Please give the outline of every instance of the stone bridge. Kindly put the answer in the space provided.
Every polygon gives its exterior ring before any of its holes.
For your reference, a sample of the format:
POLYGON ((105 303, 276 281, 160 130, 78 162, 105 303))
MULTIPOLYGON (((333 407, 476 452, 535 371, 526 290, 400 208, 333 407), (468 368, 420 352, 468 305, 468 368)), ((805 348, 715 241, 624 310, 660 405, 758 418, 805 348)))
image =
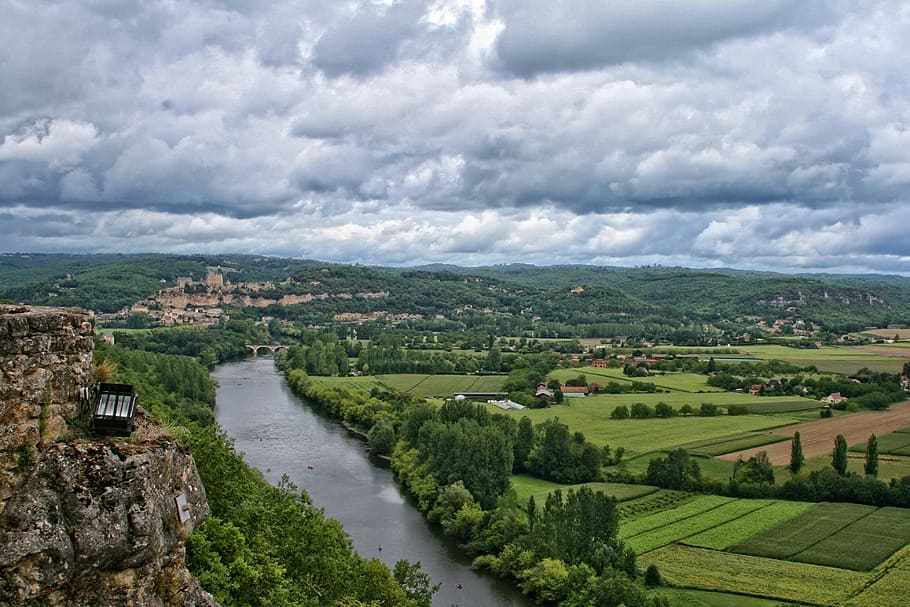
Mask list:
POLYGON ((279 349, 288 349, 288 345, 252 344, 245 344, 247 348, 251 350, 254 357, 258 355, 260 349, 266 349, 272 353, 273 357, 279 349))

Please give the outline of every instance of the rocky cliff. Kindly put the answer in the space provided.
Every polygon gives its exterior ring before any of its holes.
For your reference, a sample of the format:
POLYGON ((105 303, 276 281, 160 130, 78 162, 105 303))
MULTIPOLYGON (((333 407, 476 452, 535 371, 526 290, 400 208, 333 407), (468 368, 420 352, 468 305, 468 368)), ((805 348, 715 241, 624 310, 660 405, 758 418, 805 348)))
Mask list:
POLYGON ((96 437, 88 433, 87 414, 79 404, 80 387, 91 384, 94 323, 93 315, 81 310, 0 305, 0 605, 100 606, 125 605, 140 607, 216 605, 185 567, 185 540, 209 515, 204 490, 191 455, 183 450, 140 411, 136 430, 130 438, 96 437))

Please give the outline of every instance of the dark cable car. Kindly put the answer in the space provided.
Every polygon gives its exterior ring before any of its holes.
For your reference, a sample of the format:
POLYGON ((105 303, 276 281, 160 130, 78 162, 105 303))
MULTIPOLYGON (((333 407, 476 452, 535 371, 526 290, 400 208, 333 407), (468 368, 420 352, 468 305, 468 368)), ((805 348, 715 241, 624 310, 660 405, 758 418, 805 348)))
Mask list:
POLYGON ((138 397, 133 386, 128 384, 101 383, 98 387, 92 411, 91 427, 92 433, 116 436, 129 436, 134 428, 136 409, 138 397))

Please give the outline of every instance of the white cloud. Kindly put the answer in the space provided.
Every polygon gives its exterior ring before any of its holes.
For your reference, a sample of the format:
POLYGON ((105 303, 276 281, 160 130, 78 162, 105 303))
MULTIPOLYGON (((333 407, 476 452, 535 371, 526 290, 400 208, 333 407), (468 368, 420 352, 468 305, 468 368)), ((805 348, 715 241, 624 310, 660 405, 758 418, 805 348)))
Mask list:
POLYGON ((37 162, 45 164, 51 168, 56 168, 74 165, 82 159, 85 153, 97 143, 99 133, 93 124, 63 119, 56 120, 40 120, 25 127, 18 132, 4 136, 0 148, 0 161, 16 161, 37 162))
POLYGON ((902 236, 910 177, 910 78, 897 58, 907 55, 910 8, 897 0, 861 3, 727 2, 589 2, 573 3, 461 0, 329 3, 299 2, 154 4, 90 1, 49 4, 11 3, 0 25, 7 52, 0 68, 0 204, 4 246, 14 250, 81 249, 192 251, 196 247, 395 264, 427 261, 508 262, 668 263, 793 268, 893 269, 910 255, 910 240, 902 236), (101 245, 93 232, 101 228, 133 235, 101 245), (28 226, 10 211, 30 217, 28 226))

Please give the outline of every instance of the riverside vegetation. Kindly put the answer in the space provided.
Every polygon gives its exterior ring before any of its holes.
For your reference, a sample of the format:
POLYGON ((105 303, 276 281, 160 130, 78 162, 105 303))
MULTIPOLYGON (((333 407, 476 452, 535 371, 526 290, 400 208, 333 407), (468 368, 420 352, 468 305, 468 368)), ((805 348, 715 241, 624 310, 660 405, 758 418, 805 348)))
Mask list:
MULTIPOLYGON (((696 374, 627 376, 619 369, 557 369, 559 357, 550 352, 499 355, 502 374, 482 376, 487 388, 516 395, 543 380, 612 377, 624 385, 651 384, 523 412, 503 413, 469 401, 426 401, 421 392, 455 391, 458 380, 472 386, 478 375, 450 375, 436 386, 426 375, 337 377, 309 375, 331 367, 329 353, 343 351, 343 341, 319 331, 278 358, 292 388, 368 435, 372 450, 391 456, 394 470, 429 518, 476 555, 476 565, 512 579, 540 604, 607 605, 691 604, 675 587, 691 587, 815 604, 887 605, 907 589, 898 578, 904 570, 909 537, 895 525, 889 538, 850 560, 839 557, 856 538, 876 537, 895 518, 883 504, 907 504, 910 484, 905 477, 885 482, 870 476, 839 473, 829 466, 775 482, 768 481, 768 464, 759 458, 719 475, 712 472, 708 455, 767 441, 760 428, 808 415, 804 397, 747 395, 708 385, 709 376, 696 374), (748 547, 769 532, 787 536, 787 523, 807 510, 820 527, 801 526, 806 547, 817 541, 823 550, 790 549, 784 554, 757 552, 748 547), (631 400, 665 399, 673 412, 670 417, 613 418, 611 413, 631 400), (848 518, 830 503, 793 502, 786 499, 866 501, 879 516, 848 518), (713 437, 686 442, 696 456, 677 448, 656 454, 643 445, 675 445, 692 431, 713 437), (606 478, 644 483, 639 493, 596 482, 606 478), (717 406, 680 415, 684 403, 714 398, 717 406), (733 586, 721 575, 744 565, 754 572, 733 586), (540 478, 533 497, 516 491, 520 478, 540 478), (729 415, 729 404, 739 402, 764 414, 729 415), (602 521, 590 534, 587 525, 570 534, 571 521, 602 521), (658 424, 695 424, 679 435, 658 424), (784 581, 771 589, 761 567, 784 581), (674 586, 647 587, 643 573, 650 571, 649 580, 674 586), (634 425, 646 432, 636 443, 634 425), (412 392, 390 388, 395 381, 412 392), (641 459, 648 465, 634 472, 641 459)), ((243 530, 243 519, 266 520, 247 500, 218 487, 223 484, 276 493, 305 508, 308 504, 289 488, 268 489, 254 472, 240 472, 241 462, 228 456, 230 441, 212 428, 204 372, 193 358, 145 352, 143 346, 170 352, 197 350, 200 344, 219 352, 232 352, 224 345, 260 337, 264 328, 248 321, 233 321, 229 328, 122 333, 118 347, 100 346, 99 357, 119 361, 124 378, 138 383, 151 376, 160 387, 143 386, 153 396, 157 414, 195 428, 185 440, 198 452, 200 472, 211 490, 214 524, 190 543, 190 561, 202 580, 226 604, 265 604, 263 597, 299 602, 309 586, 282 580, 294 569, 282 564, 296 542, 275 553, 279 544, 262 540, 257 529, 243 530), (254 575, 263 581, 253 597, 248 585, 236 584, 249 562, 281 576, 254 575), (268 551, 268 557, 234 559, 238 544, 268 551), (221 473, 205 477, 210 460, 221 473), (205 456, 209 448, 222 457, 205 456), (239 482, 248 473, 254 480, 239 482)), ((805 372, 784 366, 746 367, 755 375, 805 372)), ((883 454, 905 447, 900 431, 881 441, 883 454)), ((410 591, 428 600, 432 583, 425 579, 410 591)), ((309 564, 322 563, 315 551, 309 564)), ((401 572, 400 579, 422 580, 401 572)))
MULTIPOLYGON (((150 317, 137 312, 113 323, 133 330, 115 330, 116 347, 98 348, 103 357, 119 361, 122 376, 154 394, 155 414, 191 429, 184 440, 212 462, 211 478, 214 524, 189 546, 196 572, 226 605, 267 604, 237 580, 259 580, 256 592, 278 604, 318 604, 313 587, 327 593, 323 604, 368 605, 376 601, 429 601, 432 583, 406 562, 394 572, 304 535, 302 549, 287 541, 287 531, 265 530, 284 508, 313 509, 294 487, 270 488, 228 455, 231 443, 212 426, 205 378, 193 366, 246 354, 246 343, 281 343, 291 347, 277 358, 292 388, 368 436, 371 449, 391 459, 393 470, 429 518, 476 556, 476 565, 511 579, 543 605, 774 605, 778 603, 857 606, 903 605, 909 592, 910 536, 902 523, 910 498, 909 422, 818 447, 801 425, 827 413, 836 421, 903 412, 901 376, 910 373, 910 350, 900 333, 862 333, 867 325, 906 322, 910 292, 905 278, 793 277, 666 268, 438 268, 391 270, 236 256, 212 258, 155 257, 69 260, 64 278, 60 259, 35 259, 9 271, 1 297, 28 299, 48 296, 93 306, 78 296, 112 289, 134 261, 143 285, 110 301, 132 301, 183 275, 224 264, 233 277, 275 281, 274 294, 306 287, 315 299, 304 305, 233 309, 212 328, 154 328, 150 317), (450 400, 455 392, 502 393, 529 409, 503 412, 489 404, 450 400), (321 566, 321 559, 347 580, 337 589, 320 577, 300 576, 300 565, 321 566), (807 455, 781 463, 761 453, 782 447, 807 455), (588 387, 589 397, 559 400, 561 386, 588 387), (846 399, 822 410, 818 399, 837 392, 846 399), (794 436, 780 431, 794 426, 804 439, 797 451, 794 436), (552 399, 537 394, 540 383, 555 394, 552 399), (729 455, 750 448, 757 452, 737 459, 729 455), (572 525, 596 520, 593 531, 572 525), (313 550, 307 562, 295 550, 313 550)), ((330 521, 315 517, 326 536, 343 537, 330 521)))
POLYGON ((428 607, 433 590, 429 580, 416 566, 401 560, 392 571, 376 559, 365 559, 353 553, 349 541, 338 523, 325 517, 303 492, 285 481, 277 487, 270 486, 258 472, 248 467, 234 450, 232 442, 213 422, 214 388, 205 367, 191 357, 129 349, 98 342, 96 349, 96 363, 109 378, 135 385, 142 395, 143 403, 192 453, 205 486, 212 515, 206 524, 194 533, 188 544, 188 566, 204 586, 223 606, 324 606, 364 607, 368 605, 428 607))

